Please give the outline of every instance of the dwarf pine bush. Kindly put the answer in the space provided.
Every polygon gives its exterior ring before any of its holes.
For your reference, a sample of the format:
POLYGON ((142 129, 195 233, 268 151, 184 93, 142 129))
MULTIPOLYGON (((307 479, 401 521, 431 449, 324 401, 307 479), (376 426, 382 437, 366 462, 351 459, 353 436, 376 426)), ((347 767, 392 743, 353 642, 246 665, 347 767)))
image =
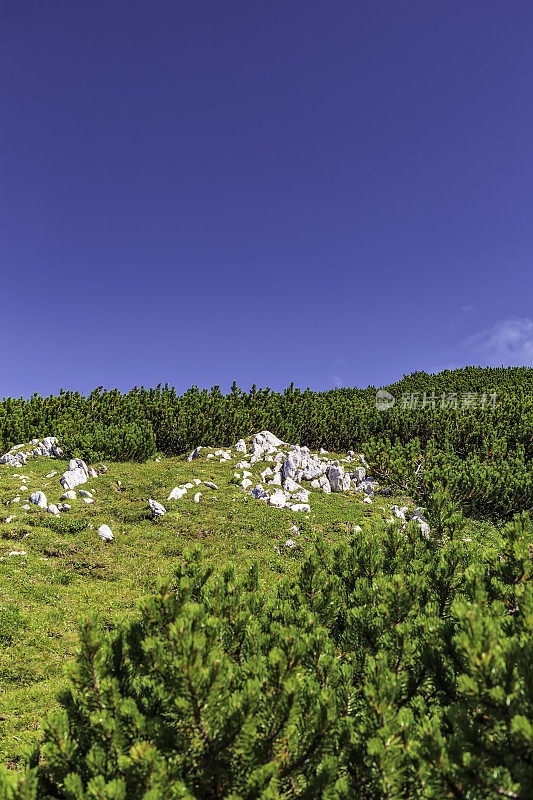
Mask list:
POLYGON ((282 580, 273 598, 259 590, 257 566, 241 581, 229 566, 220 576, 205 568, 198 549, 176 569, 175 575, 142 603, 139 616, 104 634, 93 620, 81 627, 78 659, 70 674, 70 688, 60 698, 61 710, 46 719, 42 744, 19 783, 0 777, 1 797, 11 800, 65 800, 186 798, 190 800, 304 798, 385 800, 530 798, 533 794, 533 603, 531 554, 532 526, 527 515, 518 516, 501 532, 504 546, 483 552, 463 542, 460 517, 436 504, 446 532, 439 540, 426 541, 415 524, 402 533, 396 525, 355 535, 337 547, 318 539, 294 581, 282 580))

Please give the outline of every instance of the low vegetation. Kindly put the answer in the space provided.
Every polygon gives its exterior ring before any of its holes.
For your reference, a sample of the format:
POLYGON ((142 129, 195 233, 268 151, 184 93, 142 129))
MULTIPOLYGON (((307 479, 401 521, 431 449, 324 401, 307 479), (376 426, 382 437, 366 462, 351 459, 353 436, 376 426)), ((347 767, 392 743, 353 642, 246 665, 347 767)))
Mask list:
MULTIPOLYGON (((55 505, 63 492, 58 479, 69 461, 39 457, 18 468, 0 464, 0 666, 0 794, 1 800, 122 798, 212 800, 364 798, 370 800, 489 800, 533 797, 533 527, 529 517, 532 438, 529 432, 530 370, 465 370, 438 376, 411 376, 390 390, 398 400, 388 411, 376 410, 373 390, 338 390, 322 394, 301 392, 202 393, 194 389, 179 399, 169 388, 129 393, 95 392, 88 399, 66 392, 55 398, 3 402, 0 409, 4 448, 44 435, 59 435, 66 455, 105 461, 108 470, 87 483, 95 502, 70 501, 71 510, 57 515, 12 502, 23 481, 28 493, 41 489, 55 505), (386 492, 366 505, 360 492, 324 494, 314 490, 309 514, 271 507, 249 495, 234 479, 234 463, 203 457, 187 463, 185 455, 194 445, 224 445, 266 427, 286 440, 337 451, 363 450, 386 492), (398 397, 419 392, 430 377, 437 392, 488 391, 501 391, 496 409, 402 409, 398 397), (391 517, 390 506, 424 505, 430 536, 418 525, 391 517), (174 485, 202 480, 200 503, 191 491, 179 500, 166 500, 174 485), (168 513, 153 519, 147 499, 164 503, 168 513), (115 538, 106 543, 96 534, 100 525, 109 525, 115 538)), ((255 483, 265 464, 259 462, 251 467, 255 483)))

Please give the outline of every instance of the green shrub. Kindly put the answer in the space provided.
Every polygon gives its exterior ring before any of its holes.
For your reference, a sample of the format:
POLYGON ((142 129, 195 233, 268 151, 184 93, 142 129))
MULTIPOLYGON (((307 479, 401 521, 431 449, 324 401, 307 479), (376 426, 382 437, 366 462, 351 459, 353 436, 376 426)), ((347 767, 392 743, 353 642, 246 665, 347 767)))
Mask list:
POLYGON ((529 798, 533 788, 532 738, 533 698, 533 599, 531 559, 532 526, 527 516, 518 517, 505 529, 506 549, 478 555, 457 534, 452 510, 446 515, 446 534, 440 541, 427 541, 414 524, 401 536, 396 526, 355 535, 336 548, 318 540, 294 581, 281 581, 276 598, 268 600, 259 589, 257 566, 240 582, 229 567, 219 577, 203 567, 200 550, 194 552, 141 608, 141 615, 106 633, 90 620, 81 628, 79 657, 71 673, 71 688, 61 696, 62 710, 46 720, 42 745, 35 755, 24 786, 11 790, 4 779, 4 797, 90 800, 94 798, 229 800, 267 798, 398 800, 529 798))

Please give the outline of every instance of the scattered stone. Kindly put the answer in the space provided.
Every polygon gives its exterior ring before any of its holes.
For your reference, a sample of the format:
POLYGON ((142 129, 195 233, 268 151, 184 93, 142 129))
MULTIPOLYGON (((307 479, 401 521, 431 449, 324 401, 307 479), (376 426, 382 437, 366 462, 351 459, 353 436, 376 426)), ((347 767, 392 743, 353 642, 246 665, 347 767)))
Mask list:
POLYGON ((48 505, 48 502, 45 494, 41 491, 38 491, 31 494, 29 498, 30 502, 38 506, 39 508, 46 509, 48 505))
POLYGON ((300 488, 299 484, 291 478, 287 477, 284 482, 283 487, 286 492, 292 493, 298 491, 300 488))
POLYGON ((184 488, 189 489, 190 489, 194 488, 194 484, 189 482, 185 484, 184 483, 184 488))
POLYGON ((83 490, 79 490, 79 495, 84 498, 92 498, 93 496, 92 492, 85 490, 81 489, 83 490))
POLYGON ((153 517, 163 516, 166 512, 165 507, 153 499, 149 499, 148 502, 153 514, 153 517))
POLYGON ((254 436, 251 447, 251 454, 258 457, 265 453, 271 453, 273 452, 284 443, 269 431, 262 431, 254 436))
POLYGON ((56 515, 59 514, 59 508, 54 504, 50 504, 47 509, 49 513, 52 513, 56 515))
POLYGON ((261 484, 257 484, 255 488, 251 490, 251 495, 256 499, 264 498, 265 497, 269 497, 267 493, 263 488, 261 484))
POLYGON ((82 501, 88 504, 94 504, 94 499, 90 497, 81 497, 82 501))
POLYGON ((196 448, 195 448, 189 456, 188 455, 187 461, 189 462, 198 458, 199 456, 200 450, 203 448, 200 446, 196 448))
POLYGON ((215 483, 208 481, 204 481, 204 484, 209 488, 216 490, 218 489, 218 487, 215 483))
POLYGON ((279 508, 284 508, 286 505, 286 498, 284 494, 280 491, 276 491, 269 497, 268 501, 268 505, 279 508))
POLYGON ((288 539, 285 543, 284 547, 291 549, 295 547, 296 545, 296 544, 293 539, 288 539))
POLYGON ((89 477, 95 478, 98 477, 98 473, 97 472, 93 467, 88 467, 88 473, 89 477))
POLYGON ((175 487, 171 492, 168 497, 167 499, 170 500, 176 499, 177 500, 181 499, 187 492, 187 489, 184 487, 175 487))
POLYGON ((26 556, 28 552, 24 551, 12 551, 7 554, 10 556, 26 556))
POLYGON ((73 490, 69 490, 63 494, 60 499, 73 499, 73 500, 77 498, 76 492, 73 490))
POLYGON ((89 477, 87 465, 83 460, 76 458, 70 460, 67 471, 63 475, 60 480, 60 481, 64 489, 70 490, 81 484, 86 483, 89 477))
POLYGON ((310 511, 310 506, 307 504, 302 504, 304 503, 300 504, 292 504, 290 507, 293 511, 309 513, 310 511))
POLYGON ((194 495, 194 501, 195 503, 199 503, 200 501, 201 493, 199 492, 194 495))
POLYGON ((363 498, 363 502, 367 504, 372 504, 372 499, 367 495, 366 494, 363 498))
POLYGON ((111 529, 108 525, 104 524, 98 528, 97 533, 102 540, 102 541, 107 542, 112 541, 114 537, 111 529))
POLYGON ((332 492, 337 492, 335 493, 346 491, 350 486, 350 476, 345 472, 343 467, 338 462, 334 462, 327 470, 327 475, 332 492))
POLYGON ((234 448, 237 451, 246 454, 247 450, 246 445, 244 439, 240 439, 236 444, 234 448))
POLYGON ((198 486, 199 485, 203 482, 200 479, 196 478, 194 478, 193 481, 194 485, 198 486))
POLYGON ((49 478, 53 477, 58 474, 57 471, 51 471, 50 473, 46 474, 45 478, 46 477, 49 478))

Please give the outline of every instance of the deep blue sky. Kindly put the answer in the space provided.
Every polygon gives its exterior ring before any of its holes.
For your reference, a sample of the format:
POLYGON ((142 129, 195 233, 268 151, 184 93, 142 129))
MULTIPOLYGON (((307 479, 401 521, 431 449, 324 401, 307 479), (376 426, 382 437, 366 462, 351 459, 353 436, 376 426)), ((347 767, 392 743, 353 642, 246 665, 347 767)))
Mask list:
POLYGON ((0 31, 1 396, 56 392, 61 387, 88 391, 99 385, 124 389, 167 381, 182 391, 191 385, 285 386, 382 385, 418 368, 430 371, 467 364, 533 364, 533 3, 529 0, 357 0, 181 1, 177 0, 2 0, 0 31))

